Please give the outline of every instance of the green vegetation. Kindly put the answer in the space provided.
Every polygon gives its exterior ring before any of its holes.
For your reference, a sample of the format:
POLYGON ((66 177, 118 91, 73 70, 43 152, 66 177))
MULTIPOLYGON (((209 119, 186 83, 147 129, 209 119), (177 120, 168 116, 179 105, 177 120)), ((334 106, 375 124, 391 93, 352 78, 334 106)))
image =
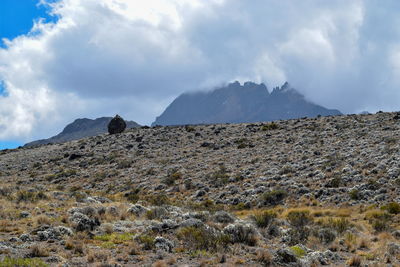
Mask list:
POLYGON ((141 235, 136 238, 143 246, 143 249, 148 250, 150 250, 154 248, 155 246, 155 242, 153 237, 145 234, 141 235))
POLYGON ((277 205, 281 203, 287 196, 287 192, 283 190, 279 189, 277 190, 271 190, 273 191, 263 193, 260 200, 262 201, 264 205, 277 205))
POLYGON ((274 211, 268 210, 266 210, 255 214, 254 217, 255 222, 257 226, 262 228, 267 227, 268 227, 277 216, 277 215, 274 211))
POLYGON ((360 192, 358 191, 360 190, 354 189, 350 191, 349 194, 350 198, 353 200, 359 200, 361 196, 360 197, 360 192))
POLYGON ((274 123, 276 122, 273 122, 266 124, 261 127, 261 130, 264 131, 275 130, 279 128, 278 124, 274 123))
POLYGON ((212 232, 202 227, 198 228, 194 227, 185 227, 178 230, 177 237, 184 242, 185 246, 186 246, 192 250, 197 250, 216 251, 220 249, 225 247, 231 241, 229 236, 225 234, 212 233, 212 232))
POLYGON ((290 224, 295 227, 298 228, 302 228, 306 226, 307 224, 311 223, 313 219, 312 218, 310 215, 310 211, 306 210, 293 210, 295 211, 290 211, 287 216, 287 218, 290 224))
POLYGON ((173 170, 175 171, 172 171, 164 178, 162 182, 167 185, 170 186, 174 185, 176 181, 182 179, 182 175, 179 171, 173 170))
POLYGON ((43 200, 48 199, 47 195, 41 191, 37 192, 35 192, 22 190, 17 192, 16 199, 18 203, 21 202, 36 202, 40 200, 43 200))
POLYGON ((0 261, 0 267, 16 267, 14 266, 21 267, 45 267, 49 266, 49 265, 45 263, 40 259, 36 259, 26 258, 27 259, 21 258, 11 258, 7 257, 0 261))
POLYGON ((392 202, 380 208, 383 210, 386 210, 388 213, 393 214, 399 214, 400 212, 400 204, 396 202, 392 202))
POLYGON ((212 181, 212 183, 216 186, 221 186, 226 185, 229 181, 229 176, 227 170, 225 166, 221 165, 218 171, 214 172, 209 175, 208 179, 212 181))
POLYGON ((292 251, 296 256, 296 257, 301 258, 305 256, 306 255, 306 251, 302 248, 299 246, 298 245, 294 246, 290 247, 290 248, 292 251))
POLYGON ((127 233, 119 234, 113 233, 111 234, 107 234, 95 236, 94 237, 93 239, 98 241, 107 242, 111 242, 114 244, 121 244, 130 241, 134 240, 133 239, 134 234, 132 233, 127 233))

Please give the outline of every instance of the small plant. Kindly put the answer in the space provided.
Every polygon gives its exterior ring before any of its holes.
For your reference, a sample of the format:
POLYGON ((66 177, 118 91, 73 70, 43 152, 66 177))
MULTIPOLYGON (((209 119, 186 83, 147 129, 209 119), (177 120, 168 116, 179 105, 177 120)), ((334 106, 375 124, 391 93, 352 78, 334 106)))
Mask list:
POLYGON ((230 242, 230 238, 228 235, 219 233, 214 233, 210 231, 203 227, 198 228, 194 227, 184 227, 179 230, 177 234, 178 238, 183 241, 186 246, 193 250, 198 250, 215 251, 226 246, 230 242))
POLYGON ((145 234, 142 234, 136 238, 138 241, 139 242, 143 245, 143 249, 147 250, 151 250, 155 248, 155 242, 153 237, 145 234))
POLYGON ((267 211, 260 212, 255 214, 254 217, 255 222, 258 227, 263 228, 268 227, 273 221, 277 216, 277 215, 274 211, 266 210, 267 211))
POLYGON ((330 228, 328 229, 333 229, 339 233, 341 234, 342 233, 349 229, 352 225, 348 219, 344 218, 331 218, 331 217, 326 220, 319 221, 318 223, 325 227, 330 228))
POLYGON ((169 200, 168 196, 162 193, 160 194, 158 194, 147 196, 146 199, 150 204, 157 206, 167 205, 170 204, 170 200, 169 200))
POLYGON ((301 258, 305 256, 307 254, 305 250, 301 247, 296 245, 297 246, 293 246, 289 248, 293 251, 292 252, 297 256, 295 257, 301 258))
POLYGON ((139 199, 139 195, 140 189, 136 188, 132 190, 124 195, 127 200, 128 201, 132 203, 136 203, 139 199))
POLYGON ((257 261, 263 264, 263 266, 271 266, 273 262, 273 257, 269 251, 265 249, 261 250, 260 249, 257 253, 257 261))
POLYGON ((130 160, 123 160, 119 162, 118 163, 117 168, 119 169, 123 169, 130 168, 132 164, 132 161, 130 160))
POLYGON ((34 258, 37 257, 48 257, 49 255, 49 254, 48 250, 41 245, 38 245, 36 244, 32 246, 29 253, 29 256, 34 258))
POLYGON ((350 199, 355 200, 359 200, 361 197, 359 190, 355 189, 351 190, 349 193, 350 199))
POLYGON ((380 208, 383 210, 386 210, 388 213, 393 214, 399 214, 400 212, 400 204, 396 202, 392 202, 380 208))
POLYGON ((195 128, 193 126, 187 125, 186 124, 185 129, 187 132, 194 132, 195 130, 195 128))
POLYGON ((348 262, 348 264, 349 266, 358 267, 362 266, 362 262, 361 258, 357 255, 355 256, 353 256, 348 262))
POLYGON ((227 170, 225 166, 221 165, 218 171, 211 173, 208 177, 209 180, 216 186, 221 186, 226 185, 229 181, 229 176, 227 172, 227 170))
POLYGON ((37 192, 27 191, 20 190, 22 191, 17 192, 16 199, 18 203, 21 202, 36 202, 40 200, 43 200, 48 198, 46 194, 41 191, 37 192))
POLYGON ((325 186, 329 188, 336 188, 340 187, 343 183, 343 181, 341 177, 335 177, 331 179, 325 186))
POLYGON ((261 130, 264 131, 275 130, 279 128, 278 124, 274 123, 276 122, 273 122, 266 124, 261 127, 261 130))
POLYGON ((44 262, 40 259, 20 258, 14 258, 6 257, 2 260, 0 260, 0 266, 3 267, 16 267, 14 266, 23 267, 48 267, 49 265, 44 262))
POLYGON ((290 224, 295 227, 298 228, 302 228, 313 221, 312 217, 310 216, 310 212, 307 210, 293 210, 295 211, 290 211, 287 216, 287 218, 290 224))
POLYGON ((152 209, 147 211, 146 213, 146 217, 148 220, 152 220, 159 219, 166 214, 166 210, 164 208, 158 207, 156 207, 152 209))
POLYGON ((178 171, 174 171, 176 170, 172 171, 164 178, 163 183, 169 186, 170 186, 174 185, 176 181, 182 179, 182 174, 178 171))
POLYGON ((272 205, 277 205, 283 202, 283 201, 287 196, 287 192, 283 190, 277 189, 279 190, 271 190, 273 191, 263 193, 260 199, 263 205, 267 205, 265 206, 272 205))

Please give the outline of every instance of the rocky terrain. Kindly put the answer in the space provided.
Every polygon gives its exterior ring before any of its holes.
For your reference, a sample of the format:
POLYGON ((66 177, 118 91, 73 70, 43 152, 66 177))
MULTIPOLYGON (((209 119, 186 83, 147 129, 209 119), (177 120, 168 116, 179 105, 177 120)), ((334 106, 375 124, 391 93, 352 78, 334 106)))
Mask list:
POLYGON ((134 128, 115 135, 105 134, 65 143, 0 151, 0 266, 399 266, 400 262, 400 153, 400 113, 379 113, 371 115, 352 115, 298 119, 265 123, 203 125, 134 128))
POLYGON ((276 87, 270 92, 264 84, 258 84, 251 82, 245 82, 242 86, 239 82, 235 82, 208 92, 200 92, 184 93, 174 100, 159 117, 157 117, 153 125, 165 125, 205 124, 226 123, 243 123, 262 122, 289 119, 295 119, 305 117, 312 117, 334 115, 341 115, 340 111, 323 107, 310 102, 287 82, 280 87, 276 87))

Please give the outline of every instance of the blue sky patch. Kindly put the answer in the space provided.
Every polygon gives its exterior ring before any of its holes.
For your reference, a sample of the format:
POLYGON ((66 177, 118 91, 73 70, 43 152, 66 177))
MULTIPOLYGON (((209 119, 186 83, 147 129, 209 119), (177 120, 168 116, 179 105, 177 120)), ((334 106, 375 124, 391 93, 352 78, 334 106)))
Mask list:
POLYGON ((4 96, 2 97, 8 96, 8 93, 6 89, 6 85, 5 85, 4 81, 1 81, 0 79, 0 96, 4 96))
POLYGON ((22 145, 21 143, 13 141, 0 141, 0 150, 7 149, 12 149, 17 148, 22 145))
MULTIPOLYGON (((11 40, 18 36, 23 35, 29 33, 33 26, 36 19, 43 18, 47 22, 56 22, 58 18, 54 16, 49 15, 49 8, 43 5, 38 5, 39 0, 0 0, 0 47, 5 47, 4 43, 1 39, 6 38, 11 40)), ((57 0, 51 0, 50 2, 57 2, 57 0)))

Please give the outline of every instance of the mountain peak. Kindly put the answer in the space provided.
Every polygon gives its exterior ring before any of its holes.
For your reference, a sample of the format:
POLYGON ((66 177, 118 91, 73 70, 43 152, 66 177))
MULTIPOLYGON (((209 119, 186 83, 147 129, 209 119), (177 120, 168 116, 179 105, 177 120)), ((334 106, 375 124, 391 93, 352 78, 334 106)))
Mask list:
POLYGON ((342 114, 337 110, 330 110, 305 100, 303 95, 293 88, 286 82, 280 87, 275 87, 270 95, 267 88, 264 83, 258 84, 250 81, 246 82, 242 85, 237 81, 210 92, 200 92, 189 94, 183 94, 176 98, 156 120, 152 125, 173 125, 196 124, 229 123, 255 122, 308 117, 335 115, 342 114))

